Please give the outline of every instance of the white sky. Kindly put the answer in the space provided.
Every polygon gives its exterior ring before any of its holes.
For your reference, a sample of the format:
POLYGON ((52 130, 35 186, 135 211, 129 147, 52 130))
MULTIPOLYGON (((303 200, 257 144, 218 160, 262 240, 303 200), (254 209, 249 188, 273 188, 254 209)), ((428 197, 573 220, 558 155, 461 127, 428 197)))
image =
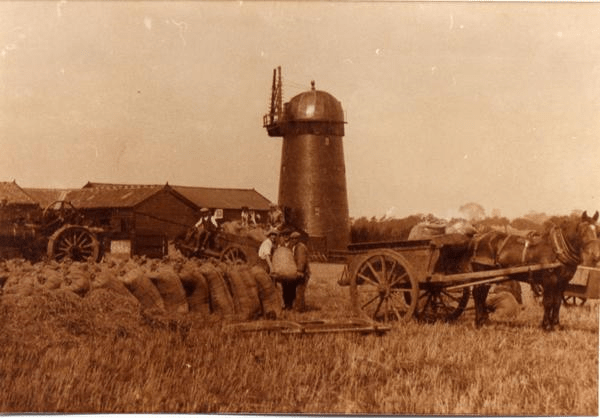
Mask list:
POLYGON ((600 4, 590 3, 356 2, 123 2, 61 1, 0 2, 0 179, 28 187, 81 187, 86 181, 136 183, 166 183, 195 186, 255 188, 271 200, 277 200, 281 139, 268 138, 261 119, 268 109, 273 67, 282 66, 285 101, 310 88, 310 81, 339 99, 346 112, 345 156, 351 216, 428 213, 450 218, 464 202, 478 202, 490 214, 494 208, 510 218, 533 211, 567 215, 572 209, 600 210, 600 4))

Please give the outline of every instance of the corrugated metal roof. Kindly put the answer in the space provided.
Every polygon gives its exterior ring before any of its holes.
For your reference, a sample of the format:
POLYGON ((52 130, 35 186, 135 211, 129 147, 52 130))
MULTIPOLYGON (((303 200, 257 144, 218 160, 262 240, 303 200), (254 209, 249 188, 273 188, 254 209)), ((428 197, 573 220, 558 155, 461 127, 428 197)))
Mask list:
POLYGON ((153 185, 138 185, 128 184, 98 183, 88 182, 82 190, 96 189, 101 190, 107 189, 111 190, 162 187, 169 187, 198 206, 199 208, 203 207, 229 209, 239 209, 244 206, 254 210, 268 210, 271 202, 265 197, 254 189, 216 188, 186 186, 168 185, 168 182, 165 186, 153 185))
POLYGON ((0 182, 0 201, 6 201, 6 204, 11 205, 36 205, 36 202, 19 186, 14 182, 0 182))

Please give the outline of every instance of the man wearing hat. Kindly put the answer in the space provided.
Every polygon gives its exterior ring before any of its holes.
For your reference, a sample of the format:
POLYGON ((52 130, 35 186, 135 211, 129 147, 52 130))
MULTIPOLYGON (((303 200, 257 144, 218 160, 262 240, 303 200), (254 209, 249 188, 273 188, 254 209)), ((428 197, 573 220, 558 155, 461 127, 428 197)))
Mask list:
POLYGON ((267 237, 261 244, 258 251, 259 265, 264 268, 268 274, 272 269, 272 262, 271 258, 273 254, 275 248, 276 242, 278 235, 278 230, 271 228, 267 233, 267 237))
POLYGON ((295 231, 290 234, 290 244, 297 268, 297 280, 290 282, 282 282, 282 287, 284 304, 287 309, 295 308, 297 311, 301 312, 305 310, 305 293, 307 284, 310 277, 309 258, 309 253, 305 244, 300 240, 301 236, 300 232, 295 231))
POLYGON ((201 217, 194 226, 196 230, 196 252, 200 249, 204 249, 212 236, 212 233, 218 229, 218 224, 216 220, 212 215, 210 210, 207 208, 201 208, 200 213, 201 217))

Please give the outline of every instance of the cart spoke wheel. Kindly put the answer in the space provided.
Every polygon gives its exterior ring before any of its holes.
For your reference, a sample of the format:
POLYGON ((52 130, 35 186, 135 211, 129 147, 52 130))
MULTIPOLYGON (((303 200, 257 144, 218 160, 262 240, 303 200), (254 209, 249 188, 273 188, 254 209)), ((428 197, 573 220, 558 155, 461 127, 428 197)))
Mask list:
POLYGON ((220 257, 221 261, 222 261, 234 264, 242 264, 247 262, 247 258, 246 254, 242 248, 235 245, 233 245, 228 247, 222 252, 220 257))
POLYGON ((461 289, 449 290, 439 287, 428 288, 421 292, 417 306, 415 316, 421 321, 429 323, 433 323, 437 321, 444 321, 448 322, 456 320, 464 310, 468 302, 470 295, 470 290, 468 287, 461 289))
POLYGON ((64 226, 55 232, 51 237, 48 243, 48 248, 47 253, 49 258, 59 261, 66 259, 70 259, 74 261, 86 261, 88 260, 99 261, 100 253, 100 246, 98 241, 93 233, 84 227, 74 226, 64 226))
POLYGON ((567 307, 576 307, 584 305, 587 299, 585 297, 573 296, 565 296, 567 295, 563 296, 563 304, 567 307))
POLYGON ((351 301, 356 314, 369 317, 374 320, 386 322, 391 321, 404 321, 410 318, 413 314, 417 303, 418 285, 407 262, 401 255, 389 250, 380 250, 372 253, 363 258, 354 271, 350 279, 350 291, 351 301))

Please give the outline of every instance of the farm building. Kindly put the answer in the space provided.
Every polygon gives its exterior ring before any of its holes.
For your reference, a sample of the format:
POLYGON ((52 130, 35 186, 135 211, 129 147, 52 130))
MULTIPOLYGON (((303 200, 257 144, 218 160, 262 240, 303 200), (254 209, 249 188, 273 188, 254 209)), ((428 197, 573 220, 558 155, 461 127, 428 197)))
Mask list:
POLYGON ((69 202, 73 207, 82 212, 85 218, 92 224, 110 232, 113 238, 136 242, 135 237, 160 234, 171 240, 187 231, 199 219, 199 211, 203 206, 212 209, 221 223, 240 219, 242 206, 256 213, 258 222, 266 220, 270 201, 253 189, 230 189, 182 186, 97 183, 89 182, 80 189, 50 189, 28 188, 21 189, 24 202, 29 197, 31 204, 43 209, 61 201, 69 202))
POLYGON ((222 222, 231 221, 240 219, 242 207, 247 207, 249 211, 254 211, 257 216, 257 222, 266 220, 269 209, 270 201, 265 197, 254 189, 228 188, 214 188, 171 185, 161 186, 138 186, 130 185, 88 182, 82 189, 105 189, 139 187, 168 187, 188 200, 196 205, 198 210, 203 207, 209 208, 215 213, 217 218, 222 222))
POLYGON ((34 213, 38 213, 40 210, 40 205, 29 195, 14 181, 12 182, 0 182, 0 206, 1 222, 12 222, 16 220, 26 221, 31 219, 34 213))
POLYGON ((186 231, 188 227, 197 220, 197 206, 182 196, 167 185, 107 185, 98 188, 87 187, 65 191, 55 191, 40 189, 27 189, 28 193, 40 202, 40 206, 47 206, 58 200, 63 200, 71 203, 74 207, 83 212, 86 218, 92 221, 93 225, 108 229, 117 235, 121 234, 124 238, 137 233, 160 233, 165 235, 170 239, 186 231))

